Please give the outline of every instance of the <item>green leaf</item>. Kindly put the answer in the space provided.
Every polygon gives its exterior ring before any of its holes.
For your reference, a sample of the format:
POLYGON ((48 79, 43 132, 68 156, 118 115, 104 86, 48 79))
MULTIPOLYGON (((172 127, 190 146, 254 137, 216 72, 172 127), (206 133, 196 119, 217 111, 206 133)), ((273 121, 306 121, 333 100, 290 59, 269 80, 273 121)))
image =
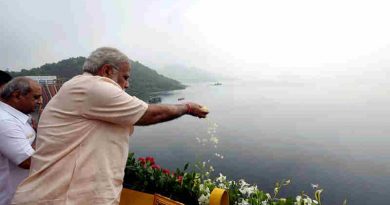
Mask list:
POLYGON ((320 189, 316 191, 315 194, 315 198, 319 203, 320 205, 321 203, 321 194, 323 190, 324 189, 320 189))
POLYGON ((134 153, 130 152, 129 152, 128 156, 128 160, 130 158, 131 160, 134 156, 134 153))
POLYGON ((184 171, 187 170, 187 169, 189 165, 189 163, 186 163, 184 167, 184 171))

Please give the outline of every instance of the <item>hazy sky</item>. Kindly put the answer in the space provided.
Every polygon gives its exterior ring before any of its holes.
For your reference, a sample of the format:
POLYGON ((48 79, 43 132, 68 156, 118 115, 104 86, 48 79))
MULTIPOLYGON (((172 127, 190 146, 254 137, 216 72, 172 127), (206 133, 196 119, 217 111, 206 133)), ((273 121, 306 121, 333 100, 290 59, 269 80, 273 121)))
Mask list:
POLYGON ((0 0, 0 69, 8 68, 15 70, 39 66, 45 63, 55 62, 69 57, 86 56, 93 50, 101 46, 114 46, 128 54, 131 59, 139 61, 152 68, 157 69, 169 64, 181 64, 236 76, 298 76, 329 75, 355 72, 359 75, 364 75, 368 72, 381 76, 390 77, 390 2, 373 0, 255 0, 251 1, 241 0, 234 1, 220 0, 147 0, 131 1, 65 0, 61 1, 45 0, 28 1, 16 0, 0 0))

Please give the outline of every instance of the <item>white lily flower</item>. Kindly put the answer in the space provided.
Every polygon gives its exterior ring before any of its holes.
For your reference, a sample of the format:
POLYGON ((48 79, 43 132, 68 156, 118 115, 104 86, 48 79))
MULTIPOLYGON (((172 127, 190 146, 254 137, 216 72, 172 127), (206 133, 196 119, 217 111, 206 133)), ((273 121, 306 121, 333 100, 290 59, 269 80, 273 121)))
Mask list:
POLYGON ((204 186, 205 185, 201 184, 199 185, 199 189, 201 192, 204 191, 204 186))
POLYGON ((299 194, 296 198, 297 203, 298 202, 301 202, 302 198, 299 194))
POLYGON ((285 186, 290 184, 291 182, 290 178, 289 180, 286 180, 283 185, 285 185, 285 186))
POLYGON ((239 183, 241 187, 248 186, 249 184, 247 182, 246 183, 244 179, 241 179, 240 178, 239 183))
POLYGON ((276 187, 274 189, 274 193, 278 193, 279 189, 280 188, 276 187))
POLYGON ((304 198, 303 200, 303 204, 306 205, 311 205, 312 204, 312 200, 309 198, 304 198))
POLYGON ((218 182, 222 183, 226 181, 226 176, 223 176, 220 172, 220 176, 215 180, 218 182))
POLYGON ((204 195, 202 194, 198 199, 199 204, 202 205, 208 205, 209 203, 209 197, 210 199, 209 195, 204 195))
POLYGON ((248 201, 245 199, 243 199, 240 203, 239 201, 239 205, 250 205, 248 201))
POLYGON ((210 195, 210 189, 207 187, 206 186, 205 192, 209 195, 210 195))

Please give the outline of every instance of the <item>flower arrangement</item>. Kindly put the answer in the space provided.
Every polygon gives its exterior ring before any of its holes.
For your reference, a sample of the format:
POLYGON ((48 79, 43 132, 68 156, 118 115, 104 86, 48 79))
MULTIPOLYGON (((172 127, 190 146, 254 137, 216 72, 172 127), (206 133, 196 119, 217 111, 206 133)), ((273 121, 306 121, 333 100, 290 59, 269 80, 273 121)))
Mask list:
MULTIPOLYGON (((280 182, 276 182, 273 194, 267 193, 261 190, 255 185, 250 185, 242 179, 237 181, 228 180, 227 177, 221 174, 218 177, 212 178, 209 173, 213 171, 213 167, 204 162, 197 164, 195 167, 198 171, 189 170, 188 162, 183 169, 177 169, 174 173, 157 165, 153 157, 139 158, 137 160, 132 152, 128 158, 125 172, 124 183, 124 187, 135 190, 152 194, 157 193, 189 205, 205 205, 209 204, 210 194, 214 188, 218 187, 227 190, 229 195, 229 204, 232 205, 322 205, 321 194, 323 190, 317 185, 311 185, 315 189, 313 198, 306 193, 302 193, 295 197, 279 197, 279 193, 282 188, 290 184, 292 180, 284 180, 280 182)), ((346 205, 346 200, 343 204, 346 205)))
POLYGON ((187 171, 189 164, 186 164, 182 170, 178 169, 174 172, 163 168, 156 164, 153 157, 140 158, 136 159, 133 153, 130 153, 126 165, 124 181, 124 187, 127 188, 151 194, 157 193, 183 203, 191 205, 197 205, 199 201, 197 201, 199 189, 200 176, 199 173, 187 171))

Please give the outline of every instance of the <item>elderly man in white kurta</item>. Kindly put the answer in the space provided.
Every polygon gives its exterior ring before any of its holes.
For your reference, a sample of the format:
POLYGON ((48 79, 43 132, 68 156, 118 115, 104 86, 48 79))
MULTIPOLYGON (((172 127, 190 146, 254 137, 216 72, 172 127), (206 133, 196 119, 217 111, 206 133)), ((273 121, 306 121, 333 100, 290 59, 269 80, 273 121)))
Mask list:
POLYGON ((42 114, 38 127, 37 149, 32 159, 32 167, 30 175, 18 188, 12 204, 101 204, 118 204, 121 192, 125 165, 128 154, 129 136, 133 131, 134 125, 149 125, 174 119, 186 114, 202 118, 206 116, 208 112, 202 109, 200 105, 193 103, 174 105, 149 105, 135 97, 128 95, 123 89, 127 88, 130 75, 130 60, 122 53, 116 49, 104 47, 96 50, 90 55, 83 66, 84 74, 77 76, 66 82, 58 92, 47 105, 42 114))
POLYGON ((39 85, 30 79, 24 78, 16 78, 4 86, 4 89, 1 95, 2 103, 0 100, 0 205, 8 205, 12 198, 18 184, 28 176, 30 165, 30 158, 34 151, 32 146, 36 133, 30 124, 31 118, 28 114, 34 111, 36 105, 41 103, 41 89, 39 85))

